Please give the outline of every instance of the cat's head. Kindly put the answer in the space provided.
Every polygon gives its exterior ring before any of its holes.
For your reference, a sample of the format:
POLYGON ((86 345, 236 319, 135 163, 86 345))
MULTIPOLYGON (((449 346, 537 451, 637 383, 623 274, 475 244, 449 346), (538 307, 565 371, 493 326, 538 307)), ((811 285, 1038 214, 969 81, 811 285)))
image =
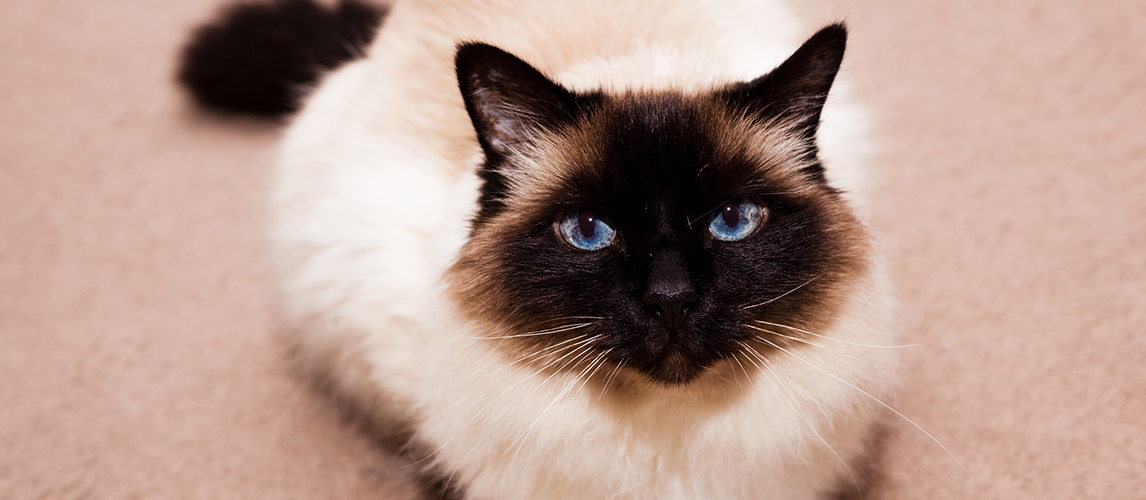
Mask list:
POLYGON ((488 325, 488 336, 514 356, 556 369, 594 370, 618 365, 664 385, 687 384, 734 356, 784 345, 830 323, 852 277, 865 270, 867 259, 866 233, 838 192, 826 183, 815 142, 820 113, 843 56, 847 30, 840 24, 820 30, 779 67, 760 78, 699 93, 656 91, 622 93, 577 93, 561 87, 522 60, 490 45, 462 44, 456 59, 460 88, 486 159, 479 173, 483 184, 471 234, 447 278, 453 298, 470 318, 488 325))

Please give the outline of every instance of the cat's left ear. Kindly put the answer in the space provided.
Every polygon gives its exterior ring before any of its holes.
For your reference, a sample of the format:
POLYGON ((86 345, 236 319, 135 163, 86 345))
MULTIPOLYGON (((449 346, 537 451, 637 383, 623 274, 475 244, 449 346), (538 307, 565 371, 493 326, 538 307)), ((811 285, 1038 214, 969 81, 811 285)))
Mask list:
POLYGON ((847 29, 841 22, 823 28, 811 37, 785 61, 771 72, 750 82, 736 84, 723 91, 722 97, 734 107, 761 118, 778 119, 780 123, 792 125, 804 138, 810 140, 814 138, 826 98, 841 64, 846 46, 847 29))
POLYGON ((460 90, 480 143, 488 159, 495 161, 511 154, 516 146, 527 141, 541 131, 555 126, 573 117, 577 106, 573 94, 545 77, 542 73, 517 57, 493 46, 477 43, 469 43, 459 46, 455 61, 460 90))

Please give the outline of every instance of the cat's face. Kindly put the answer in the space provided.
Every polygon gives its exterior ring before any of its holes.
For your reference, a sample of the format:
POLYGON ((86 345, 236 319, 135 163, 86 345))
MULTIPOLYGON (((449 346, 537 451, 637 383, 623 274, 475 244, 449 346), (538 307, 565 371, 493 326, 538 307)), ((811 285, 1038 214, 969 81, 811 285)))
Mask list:
POLYGON ((830 27, 815 36, 783 66, 759 79, 696 96, 670 92, 574 94, 554 84, 520 60, 493 47, 467 44, 458 53, 458 69, 462 90, 486 157, 480 208, 470 236, 448 278, 455 299, 467 315, 490 326, 489 335, 513 356, 554 369, 598 370, 617 365, 669 386, 695 381, 719 362, 776 344, 783 346, 830 321, 850 276, 862 272, 867 258, 864 231, 837 193, 825 183, 813 141, 820 110, 843 53, 843 27, 830 27))

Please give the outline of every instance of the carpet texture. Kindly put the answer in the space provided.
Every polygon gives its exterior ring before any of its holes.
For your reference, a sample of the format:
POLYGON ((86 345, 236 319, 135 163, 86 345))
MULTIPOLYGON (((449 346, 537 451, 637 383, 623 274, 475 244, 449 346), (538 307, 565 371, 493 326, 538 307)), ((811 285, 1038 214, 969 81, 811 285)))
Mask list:
MULTIPOLYGON (((177 50, 193 26, 209 17, 222 2, 6 0, 0 4, 0 499, 412 498, 408 474, 340 417, 328 400, 295 375, 275 334, 273 281, 263 260, 271 153, 282 124, 213 115, 197 109, 173 82, 177 50)), ((904 352, 903 382, 891 405, 935 438, 893 415, 873 497, 883 499, 1146 499, 1146 121, 1146 4, 1139 1, 972 1, 950 2, 816 0, 799 6, 809 27, 845 18, 853 29, 846 69, 856 94, 876 112, 873 223, 889 258, 900 298, 903 343, 923 343, 904 352)))

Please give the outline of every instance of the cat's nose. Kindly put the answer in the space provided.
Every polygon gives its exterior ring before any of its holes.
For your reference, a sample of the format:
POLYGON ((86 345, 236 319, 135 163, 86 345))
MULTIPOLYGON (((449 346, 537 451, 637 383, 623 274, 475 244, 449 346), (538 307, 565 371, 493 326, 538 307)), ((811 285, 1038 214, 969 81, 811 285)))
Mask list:
POLYGON ((646 293, 643 300, 660 322, 670 330, 674 330, 682 323, 687 312, 692 307, 699 296, 694 290, 689 289, 676 294, 652 293, 646 293))
POLYGON ((648 281, 642 300, 651 314, 652 314, 671 331, 679 327, 688 311, 699 297, 692 284, 683 255, 677 250, 663 250, 655 254, 650 265, 648 281))

